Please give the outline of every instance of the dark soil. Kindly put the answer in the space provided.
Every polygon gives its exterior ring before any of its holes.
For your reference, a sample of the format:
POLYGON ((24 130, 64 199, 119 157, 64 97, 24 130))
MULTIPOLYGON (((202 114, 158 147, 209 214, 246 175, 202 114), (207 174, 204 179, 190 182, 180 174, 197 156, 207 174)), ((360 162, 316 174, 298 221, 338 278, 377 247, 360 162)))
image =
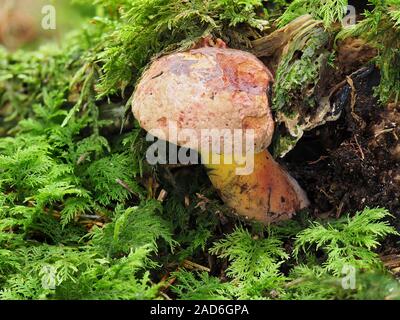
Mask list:
POLYGON ((306 134, 293 151, 286 157, 285 161, 291 174, 296 177, 307 192, 312 203, 312 214, 317 217, 334 216, 338 217, 344 213, 353 213, 367 207, 385 207, 395 216, 400 217, 400 119, 399 106, 390 105, 385 107, 380 104, 374 96, 373 89, 379 82, 379 71, 372 67, 367 67, 359 70, 352 75, 350 80, 341 87, 332 98, 331 102, 343 106, 343 111, 339 120, 318 128, 306 134))

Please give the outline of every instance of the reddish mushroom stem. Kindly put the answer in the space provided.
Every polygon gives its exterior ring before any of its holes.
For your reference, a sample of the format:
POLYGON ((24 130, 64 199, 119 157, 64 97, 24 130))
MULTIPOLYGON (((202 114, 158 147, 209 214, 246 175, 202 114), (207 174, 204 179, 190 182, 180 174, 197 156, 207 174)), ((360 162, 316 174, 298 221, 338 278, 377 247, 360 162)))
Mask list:
POLYGON ((268 151, 264 151, 254 155, 254 171, 249 175, 237 175, 236 171, 238 164, 211 164, 206 166, 210 169, 209 176, 211 181, 220 194, 225 203, 232 208, 239 214, 245 216, 249 219, 256 220, 265 223, 270 223, 291 218, 296 212, 306 207, 309 202, 305 193, 294 179, 275 161, 268 151))

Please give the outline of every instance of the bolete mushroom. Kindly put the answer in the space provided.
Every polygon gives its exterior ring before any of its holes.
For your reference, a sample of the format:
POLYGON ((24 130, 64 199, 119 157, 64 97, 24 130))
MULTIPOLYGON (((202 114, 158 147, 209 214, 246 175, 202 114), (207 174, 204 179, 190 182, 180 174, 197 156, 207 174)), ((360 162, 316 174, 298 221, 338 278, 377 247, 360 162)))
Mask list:
MULTIPOLYGON (((164 56, 154 61, 144 73, 137 86, 132 101, 132 111, 142 128, 150 132, 154 131, 157 137, 188 148, 192 148, 199 152, 203 159, 210 160, 218 150, 202 148, 211 143, 210 138, 202 134, 202 130, 227 130, 233 134, 235 130, 249 131, 254 133, 254 171, 246 175, 237 175, 237 169, 244 164, 229 160, 228 155, 223 152, 220 163, 214 164, 206 164, 211 182, 219 192, 223 201, 240 215, 265 223, 269 223, 291 218, 294 213, 309 204, 305 193, 294 179, 275 161, 267 149, 271 142, 274 129, 274 122, 269 105, 267 93, 270 84, 273 80, 272 75, 263 63, 250 53, 225 47, 224 43, 217 42, 218 46, 206 46, 164 56), (179 134, 190 128, 199 139, 191 140, 186 133, 181 138, 179 134), (178 132, 176 140, 171 135, 170 125, 175 126, 178 132)), ((233 142, 222 135, 220 142, 220 150, 234 150, 225 147, 233 142)), ((236 156, 234 151, 230 155, 231 160, 236 156)))

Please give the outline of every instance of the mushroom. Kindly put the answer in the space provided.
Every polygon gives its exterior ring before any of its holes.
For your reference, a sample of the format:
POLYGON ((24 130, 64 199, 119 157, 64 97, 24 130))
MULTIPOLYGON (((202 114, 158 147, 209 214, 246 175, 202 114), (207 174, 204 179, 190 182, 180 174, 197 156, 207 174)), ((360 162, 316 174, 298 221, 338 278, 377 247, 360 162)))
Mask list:
POLYGON ((263 63, 250 53, 228 48, 220 40, 216 46, 205 46, 160 57, 152 63, 142 76, 133 95, 132 110, 141 127, 150 132, 158 138, 166 140, 178 145, 198 151, 206 165, 211 182, 218 191, 223 201, 238 214, 263 223, 269 223, 289 219, 299 210, 305 208, 308 204, 307 196, 298 184, 273 158, 267 149, 271 142, 274 130, 274 122, 269 105, 267 92, 273 79, 272 75, 263 63), (231 146, 233 140, 221 135, 218 151, 210 141, 210 137, 203 134, 206 129, 215 129, 234 134, 235 130, 242 133, 242 137, 247 137, 246 132, 253 132, 254 168, 250 174, 237 174, 238 168, 242 168, 244 164, 232 160, 238 155, 243 157, 244 151, 248 151, 247 145, 237 152, 231 146), (221 158, 219 163, 214 163, 209 160, 217 154, 221 158), (170 127, 174 125, 177 132, 176 139, 171 133, 170 127), (189 138, 187 129, 191 130, 196 139, 189 138))

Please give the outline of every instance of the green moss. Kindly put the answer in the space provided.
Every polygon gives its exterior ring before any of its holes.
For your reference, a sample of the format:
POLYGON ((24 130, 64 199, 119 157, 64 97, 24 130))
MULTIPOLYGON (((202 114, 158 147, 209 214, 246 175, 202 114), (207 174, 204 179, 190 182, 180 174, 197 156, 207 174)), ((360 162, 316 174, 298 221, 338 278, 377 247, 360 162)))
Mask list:
MULTIPOLYGON (((244 48, 251 36, 257 36, 260 29, 265 27, 268 18, 280 10, 284 1, 270 2, 270 10, 263 10, 260 0, 235 1, 165 0, 129 1, 97 0, 98 16, 90 23, 70 34, 60 47, 49 45, 32 52, 20 51, 11 54, 0 48, 0 280, 0 299, 161 299, 162 276, 176 270, 186 258, 207 266, 207 258, 213 254, 219 265, 226 262, 228 279, 224 281, 206 272, 199 273, 181 269, 171 274, 177 278, 172 291, 178 299, 212 298, 239 299, 302 299, 311 297, 338 298, 386 297, 388 287, 396 298, 395 281, 384 273, 374 252, 385 235, 394 234, 393 229, 382 221, 389 214, 383 209, 368 209, 358 215, 325 225, 293 221, 267 228, 259 225, 245 224, 229 215, 230 210, 222 204, 200 167, 190 169, 188 175, 168 183, 161 168, 151 167, 144 161, 146 146, 144 135, 131 118, 121 121, 138 76, 153 55, 187 46, 204 34, 211 33, 229 40, 235 46, 244 48), (360 285, 354 291, 344 291, 338 286, 328 288, 326 283, 337 283, 337 268, 348 260, 361 268, 360 285), (169 193, 163 203, 155 200, 158 191, 152 182, 157 179, 169 193), (237 227, 229 233, 220 217, 236 223, 237 227), (372 283, 374 276, 382 280, 383 288, 372 283), (323 258, 317 258, 318 249, 324 252, 323 258), (356 260, 358 256, 366 257, 362 264, 356 260), (300 249, 310 246, 305 255, 300 249), (346 252, 342 250, 343 245, 350 246, 346 252), (296 250, 290 249, 295 239, 296 250)), ((291 88, 301 93, 304 84, 314 84, 323 61, 320 47, 327 39, 318 32, 299 47, 295 45, 280 66, 277 86, 276 111, 281 110, 293 117, 291 88), (296 50, 301 50, 302 56, 298 62, 296 50)), ((311 96, 303 102, 313 108, 311 96)))
POLYGON ((383 1, 377 0, 370 0, 373 10, 364 12, 364 19, 352 27, 342 30, 338 35, 338 39, 354 36, 355 37, 360 37, 364 39, 373 46, 378 49, 378 55, 375 61, 381 72, 381 79, 380 84, 376 89, 376 94, 384 104, 390 102, 398 103, 400 94, 400 3, 396 0, 387 0, 383 1))
POLYGON ((322 29, 317 27, 302 35, 296 35, 290 44, 289 51, 281 59, 276 75, 276 81, 274 87, 273 109, 284 113, 293 119, 293 114, 303 113, 307 110, 297 110, 300 108, 308 109, 316 106, 314 93, 314 89, 319 80, 321 70, 325 65, 328 53, 324 48, 328 44, 329 38, 329 34, 322 29), (296 105, 301 102, 301 106, 296 105))
POLYGON ((316 19, 322 20, 326 28, 330 28, 334 23, 339 22, 343 19, 346 13, 346 9, 348 4, 348 0, 293 0, 282 15, 278 19, 279 26, 281 27, 300 16, 306 14, 310 14, 316 19))

